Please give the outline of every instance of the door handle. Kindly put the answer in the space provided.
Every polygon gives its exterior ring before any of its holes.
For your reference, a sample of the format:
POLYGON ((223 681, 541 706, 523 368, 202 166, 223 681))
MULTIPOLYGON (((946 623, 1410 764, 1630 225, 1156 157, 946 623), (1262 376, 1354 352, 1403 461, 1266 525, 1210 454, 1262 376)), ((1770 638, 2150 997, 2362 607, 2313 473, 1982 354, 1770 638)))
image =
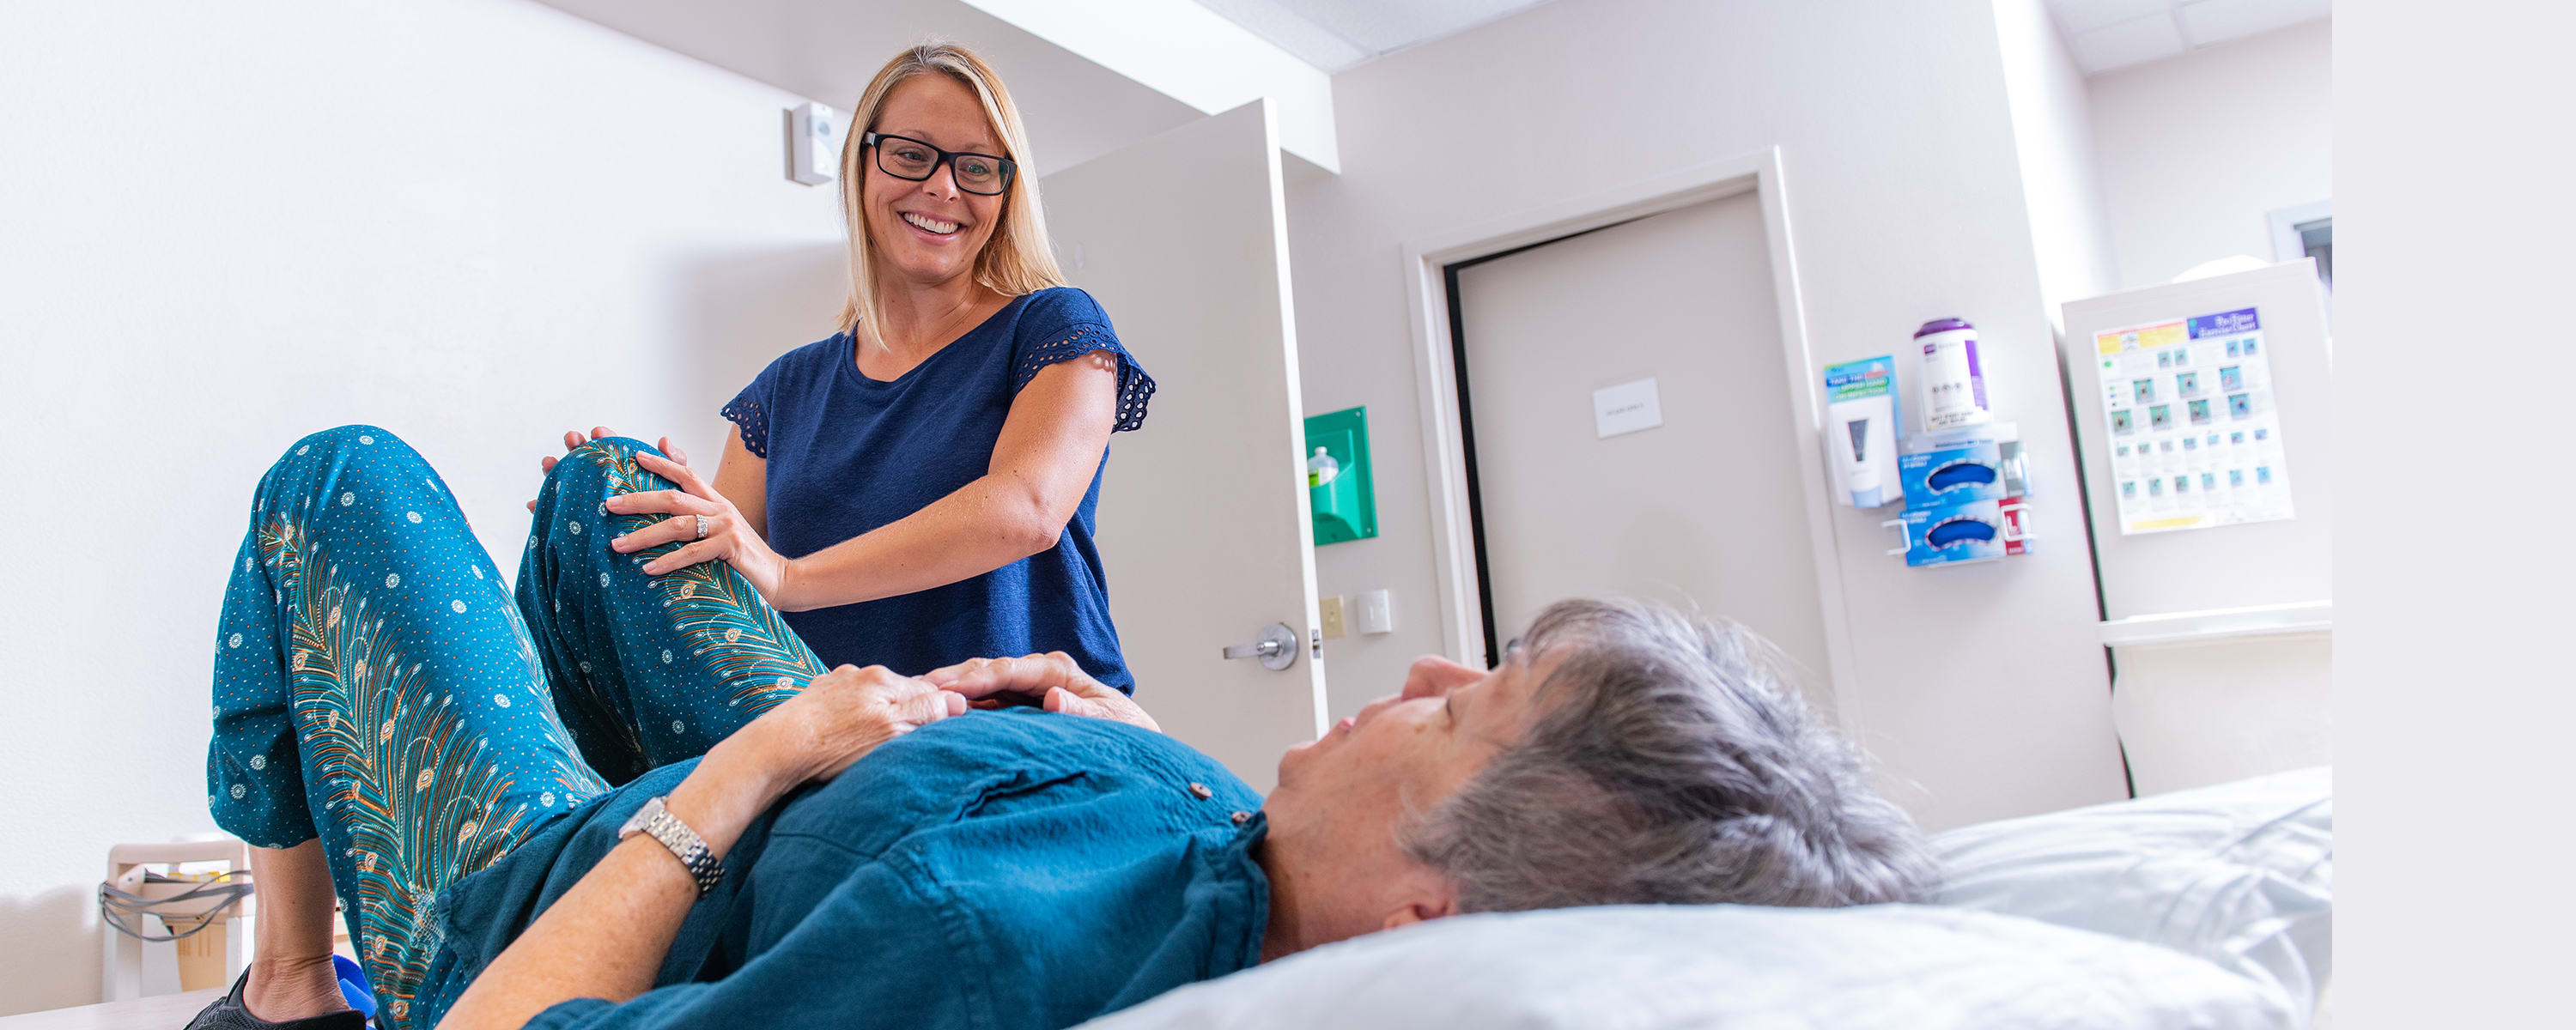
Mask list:
POLYGON ((1222 652, 1224 659, 1257 658, 1264 667, 1273 671, 1285 670, 1296 662, 1300 642, 1294 631, 1284 623, 1274 623, 1262 628, 1254 640, 1224 647, 1222 652))

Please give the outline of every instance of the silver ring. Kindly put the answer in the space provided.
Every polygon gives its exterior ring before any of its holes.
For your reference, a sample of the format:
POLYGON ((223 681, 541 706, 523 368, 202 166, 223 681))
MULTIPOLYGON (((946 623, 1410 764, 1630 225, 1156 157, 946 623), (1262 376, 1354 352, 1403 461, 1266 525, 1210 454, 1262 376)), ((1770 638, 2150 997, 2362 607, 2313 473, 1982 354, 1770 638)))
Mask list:
POLYGON ((695 515, 695 539, 702 539, 708 534, 709 526, 709 518, 704 515, 695 515))

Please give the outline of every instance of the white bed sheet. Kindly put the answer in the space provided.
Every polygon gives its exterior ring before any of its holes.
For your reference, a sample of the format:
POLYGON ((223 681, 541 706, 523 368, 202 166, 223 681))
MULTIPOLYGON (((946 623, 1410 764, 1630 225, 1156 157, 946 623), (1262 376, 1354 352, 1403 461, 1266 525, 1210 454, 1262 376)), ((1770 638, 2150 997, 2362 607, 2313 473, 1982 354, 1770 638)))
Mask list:
POLYGON ((2331 974, 2332 886, 2332 783, 2330 769, 2314 768, 2199 789, 1955 829, 1935 836, 1933 844, 1946 872, 1941 904, 2019 915, 2065 926, 2154 944, 2200 958, 2277 989, 2292 1002, 2303 1027, 2331 974))
POLYGON ((1178 991, 1085 1025, 1088 1030, 1175 1030, 1179 1028, 1330 1027, 1357 1030, 1428 1030, 1441 1027, 1624 1030, 1696 1027, 1981 1030, 2201 1027, 2218 1030, 2288 1027, 2293 1017, 2279 994, 2213 966, 2157 947, 2009 916, 1935 907, 1901 906, 1808 910, 1728 906, 1636 906, 1457 917, 1356 939, 1178 991))
POLYGON ((2141 800, 1960 828, 1933 839, 1950 877, 1936 905, 1804 910, 1732 906, 1628 906, 1459 917, 1347 941, 1185 989, 1084 1025, 1089 1030, 1279 1027, 1427 1030, 1439 1027, 1550 1028, 2017 1028, 2306 1027, 2331 966, 2331 773, 2319 769, 2141 800))

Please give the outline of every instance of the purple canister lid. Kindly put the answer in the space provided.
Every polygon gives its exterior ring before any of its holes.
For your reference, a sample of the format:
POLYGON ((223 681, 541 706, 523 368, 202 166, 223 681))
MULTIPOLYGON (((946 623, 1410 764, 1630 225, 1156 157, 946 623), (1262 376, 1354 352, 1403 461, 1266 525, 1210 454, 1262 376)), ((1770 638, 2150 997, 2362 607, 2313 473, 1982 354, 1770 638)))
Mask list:
POLYGON ((1968 321, 1954 317, 1925 322, 1913 335, 1917 338, 1928 335, 1955 330, 1966 329, 1973 330, 1973 325, 1968 321))

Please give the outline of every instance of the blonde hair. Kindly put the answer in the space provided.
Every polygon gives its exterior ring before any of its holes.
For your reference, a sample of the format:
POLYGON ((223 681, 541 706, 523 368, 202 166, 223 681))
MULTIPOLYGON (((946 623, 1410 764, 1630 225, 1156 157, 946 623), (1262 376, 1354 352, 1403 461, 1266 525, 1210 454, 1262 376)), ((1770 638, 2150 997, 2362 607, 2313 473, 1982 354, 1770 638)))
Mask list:
POLYGON ((854 106, 842 152, 840 197, 849 239, 850 290, 838 327, 856 336, 864 323, 873 337, 886 318, 874 279, 877 260, 861 197, 866 146, 862 136, 871 131, 894 87, 919 75, 944 74, 975 91, 993 128, 1002 138, 1007 157, 1017 165, 997 226, 976 259, 972 274, 976 282, 1008 297, 1067 284, 1053 256, 1040 205, 1037 179, 1021 117, 997 73, 975 53, 960 44, 936 40, 902 50, 878 72, 854 106))

